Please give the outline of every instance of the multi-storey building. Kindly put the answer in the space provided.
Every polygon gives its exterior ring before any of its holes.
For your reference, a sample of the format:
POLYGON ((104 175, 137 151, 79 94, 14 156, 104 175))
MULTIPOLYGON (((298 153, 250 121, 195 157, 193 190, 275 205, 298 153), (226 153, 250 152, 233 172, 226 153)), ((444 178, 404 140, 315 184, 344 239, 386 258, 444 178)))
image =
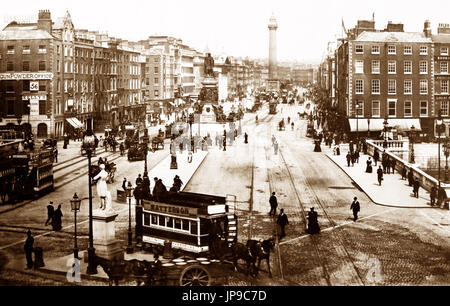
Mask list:
POLYGON ((434 99, 433 66, 433 46, 428 22, 426 22, 423 33, 403 32, 403 24, 394 24, 389 22, 385 30, 375 30, 374 22, 359 21, 357 27, 349 32, 348 36, 339 46, 336 54, 337 64, 337 87, 338 108, 341 114, 349 119, 350 131, 379 131, 383 129, 383 118, 388 119, 389 126, 403 130, 409 130, 412 126, 432 134, 435 114, 434 99))
POLYGON ((55 115, 61 114, 64 110, 61 104, 61 94, 58 82, 62 76, 60 55, 62 51, 62 41, 52 34, 52 26, 51 15, 49 11, 41 10, 39 14, 37 23, 20 24, 16 22, 12 22, 6 26, 0 34, 0 100, 1 124, 12 127, 16 125, 23 125, 25 130, 29 131, 39 138, 44 138, 55 134, 56 127, 55 115))

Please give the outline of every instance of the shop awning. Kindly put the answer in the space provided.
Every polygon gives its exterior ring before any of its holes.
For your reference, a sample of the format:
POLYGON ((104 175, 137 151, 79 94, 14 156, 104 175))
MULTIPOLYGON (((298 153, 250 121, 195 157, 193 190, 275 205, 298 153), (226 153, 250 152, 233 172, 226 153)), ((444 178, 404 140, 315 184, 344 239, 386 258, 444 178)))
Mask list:
POLYGON ((66 118, 66 121, 75 128, 82 128, 83 126, 83 125, 77 118, 73 117, 74 118, 66 118))
MULTIPOLYGON (((371 118, 369 122, 367 118, 349 118, 349 122, 351 130, 351 132, 357 132, 355 131, 364 132, 371 131, 375 132, 379 131, 383 131, 384 127, 383 123, 385 119, 381 118, 371 118)), ((400 118, 388 118, 388 127, 396 129, 399 131, 410 131, 413 125, 416 131, 421 130, 420 119, 416 118, 412 118, 408 119, 404 118, 398 119, 400 118)))

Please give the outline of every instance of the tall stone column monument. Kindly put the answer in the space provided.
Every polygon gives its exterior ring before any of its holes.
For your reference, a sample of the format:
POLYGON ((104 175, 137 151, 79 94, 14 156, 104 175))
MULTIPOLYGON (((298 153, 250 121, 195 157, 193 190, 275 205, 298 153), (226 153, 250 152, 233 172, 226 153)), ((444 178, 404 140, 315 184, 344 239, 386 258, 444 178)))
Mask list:
POLYGON ((279 82, 277 74, 277 51, 276 32, 278 27, 277 22, 273 13, 270 19, 268 24, 269 32, 269 78, 267 84, 267 91, 271 92, 272 91, 279 91, 279 82))
POLYGON ((204 123, 212 122, 216 122, 216 116, 214 108, 218 106, 218 82, 215 77, 213 69, 214 65, 214 60, 209 52, 208 52, 204 62, 204 69, 205 77, 202 83, 202 88, 200 92, 199 99, 201 103, 202 110, 200 116, 200 122, 206 122, 204 123))

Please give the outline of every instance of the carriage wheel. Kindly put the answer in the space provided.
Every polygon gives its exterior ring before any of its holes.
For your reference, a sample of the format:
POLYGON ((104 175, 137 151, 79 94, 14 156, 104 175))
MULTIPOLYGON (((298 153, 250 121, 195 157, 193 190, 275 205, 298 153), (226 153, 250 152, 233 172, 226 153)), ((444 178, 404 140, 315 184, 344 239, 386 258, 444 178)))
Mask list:
POLYGON ((208 270, 203 267, 199 265, 191 265, 193 266, 186 267, 181 274, 179 281, 179 285, 182 286, 207 286, 211 285, 211 278, 209 273, 208 270))

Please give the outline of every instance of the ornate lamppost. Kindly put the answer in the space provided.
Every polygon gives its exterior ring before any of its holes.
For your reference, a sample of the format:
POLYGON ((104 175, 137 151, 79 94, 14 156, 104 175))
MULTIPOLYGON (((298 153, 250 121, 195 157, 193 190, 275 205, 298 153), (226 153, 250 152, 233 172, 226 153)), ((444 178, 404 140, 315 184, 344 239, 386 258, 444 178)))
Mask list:
POLYGON ((188 121, 190 128, 190 138, 191 148, 191 152, 194 152, 194 142, 192 134, 192 126, 194 122, 194 114, 192 113, 190 114, 189 115, 188 121))
POLYGON ((439 190, 441 186, 440 175, 440 137, 443 126, 443 122, 441 114, 441 110, 439 110, 438 115, 438 117, 436 121, 436 127, 438 134, 438 182, 439 190))
POLYGON ((95 263, 95 250, 93 244, 93 229, 92 206, 92 202, 91 169, 91 161, 92 153, 95 148, 95 138, 91 129, 88 125, 88 129, 83 139, 82 145, 85 150, 87 154, 88 160, 88 175, 89 197, 89 238, 88 257, 88 261, 87 274, 97 274, 97 269, 95 263))
POLYGON ((369 140, 370 136, 370 118, 371 117, 367 118, 368 132, 367 137, 369 140))
POLYGON ((74 248, 73 250, 75 259, 78 259, 78 255, 77 236, 77 211, 80 211, 81 199, 80 200, 75 192, 73 199, 70 200, 71 208, 74 213, 74 248))
POLYGON ((449 140, 447 137, 445 141, 443 148, 444 146, 444 154, 446 159, 445 170, 445 177, 444 179, 447 184, 448 180, 448 158, 450 154, 450 145, 449 140))
POLYGON ((126 195, 128 199, 129 207, 129 218, 128 237, 128 244, 126 249, 126 253, 129 254, 133 253, 132 238, 131 218, 131 200, 133 196, 133 191, 134 189, 130 181, 129 180, 126 189, 126 195))
POLYGON ((145 154, 144 174, 144 177, 148 176, 147 166, 148 144, 149 142, 148 129, 146 126, 144 130, 144 135, 143 139, 145 154))
POLYGON ((414 148, 414 144, 415 138, 414 140, 415 134, 415 128, 413 124, 410 129, 409 136, 409 150, 410 154, 409 163, 413 164, 415 163, 414 148))
POLYGON ((386 113, 386 116, 385 116, 383 124, 384 128, 384 137, 383 148, 387 148, 387 137, 388 123, 389 125, 388 121, 388 117, 386 113))
POLYGON ((358 148, 359 144, 359 134, 358 125, 359 119, 358 121, 359 114, 359 110, 360 106, 359 103, 356 103, 356 107, 355 105, 356 111, 356 144, 358 148))

